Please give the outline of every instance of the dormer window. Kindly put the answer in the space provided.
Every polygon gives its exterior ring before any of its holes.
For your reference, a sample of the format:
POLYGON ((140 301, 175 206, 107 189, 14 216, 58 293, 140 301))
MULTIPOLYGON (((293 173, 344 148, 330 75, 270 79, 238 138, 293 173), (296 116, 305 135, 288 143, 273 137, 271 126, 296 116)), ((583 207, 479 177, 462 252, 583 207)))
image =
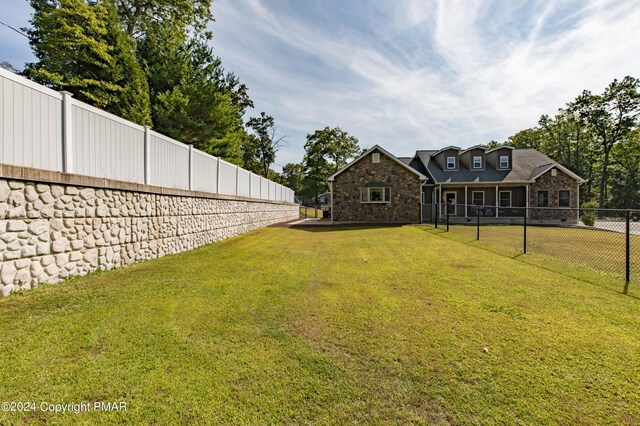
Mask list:
POLYGON ((482 167, 482 160, 481 156, 474 156, 473 159, 473 167, 474 169, 478 169, 482 167))
POLYGON ((508 169, 509 167, 509 156, 500 156, 499 159, 499 168, 502 169, 508 169))
POLYGON ((455 169, 456 167, 455 157, 447 157, 447 169, 455 169))

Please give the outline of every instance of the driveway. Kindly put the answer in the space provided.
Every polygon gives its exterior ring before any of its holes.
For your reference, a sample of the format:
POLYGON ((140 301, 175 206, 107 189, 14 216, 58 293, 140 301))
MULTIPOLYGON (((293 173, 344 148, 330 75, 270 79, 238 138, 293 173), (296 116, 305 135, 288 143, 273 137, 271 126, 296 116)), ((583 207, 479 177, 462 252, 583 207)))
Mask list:
MULTIPOLYGON (((625 221, 621 220, 595 220, 594 227, 607 230, 624 233, 626 232, 626 225, 625 221)), ((640 235, 640 222, 635 222, 631 221, 630 224, 630 230, 631 234, 640 235)))

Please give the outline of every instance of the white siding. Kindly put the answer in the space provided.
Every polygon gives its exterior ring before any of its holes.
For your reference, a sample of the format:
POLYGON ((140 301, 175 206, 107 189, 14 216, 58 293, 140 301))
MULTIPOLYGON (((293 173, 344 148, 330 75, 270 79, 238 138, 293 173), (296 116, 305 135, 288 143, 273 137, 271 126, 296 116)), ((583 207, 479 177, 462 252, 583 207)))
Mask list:
POLYGON ((0 163, 57 171, 62 171, 62 95, 0 68, 0 163))
POLYGON ((73 99, 72 104, 73 150, 73 172, 78 174, 139 183, 144 183, 144 128, 114 115, 105 112, 73 99))
POLYGON ((150 184, 152 185, 183 189, 188 189, 189 185, 189 147, 163 135, 154 132, 150 132, 150 184))

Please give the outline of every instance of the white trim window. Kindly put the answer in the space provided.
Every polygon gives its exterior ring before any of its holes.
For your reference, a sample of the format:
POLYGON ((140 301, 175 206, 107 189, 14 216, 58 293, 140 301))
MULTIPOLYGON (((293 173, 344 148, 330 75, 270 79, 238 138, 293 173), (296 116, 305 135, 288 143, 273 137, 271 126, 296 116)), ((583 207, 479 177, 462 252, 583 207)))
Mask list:
POLYGON ((502 169, 508 169, 509 167, 509 156, 504 155, 499 157, 499 168, 502 169))
POLYGON ((390 186, 376 185, 376 184, 369 186, 368 184, 361 188, 361 203, 390 203, 390 186))
POLYGON ((472 204, 474 205, 481 206, 485 204, 485 192, 483 191, 472 191, 472 204))
POLYGON ((537 203, 538 207, 549 207, 549 191, 547 190, 538 190, 537 193, 537 203))
POLYGON ((447 157, 447 169, 451 170, 456 168, 456 163, 455 158, 456 157, 451 156, 447 157))
POLYGON ((372 156, 372 163, 379 163, 380 161, 380 153, 373 153, 372 156))
POLYGON ((478 169, 482 168, 482 157, 480 156, 473 156, 473 167, 474 169, 478 169))
POLYGON ((559 207, 568 208, 570 207, 570 191, 568 190, 559 190, 558 195, 558 205, 559 207))
POLYGON ((502 207, 511 207, 511 191, 499 191, 499 206, 502 207))

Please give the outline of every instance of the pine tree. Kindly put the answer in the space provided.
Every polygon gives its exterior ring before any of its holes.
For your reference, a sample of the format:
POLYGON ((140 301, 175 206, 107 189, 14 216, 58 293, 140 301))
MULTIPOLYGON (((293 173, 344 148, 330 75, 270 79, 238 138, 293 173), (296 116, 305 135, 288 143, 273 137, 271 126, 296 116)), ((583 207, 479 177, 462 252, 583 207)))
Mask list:
POLYGON ((27 65, 23 74, 33 80, 57 90, 68 90, 77 99, 142 125, 151 125, 151 113, 148 86, 143 70, 136 58, 134 41, 123 30, 114 5, 107 2, 86 2, 82 0, 30 0, 34 13, 31 21, 32 27, 27 30, 32 49, 38 61, 27 65))

